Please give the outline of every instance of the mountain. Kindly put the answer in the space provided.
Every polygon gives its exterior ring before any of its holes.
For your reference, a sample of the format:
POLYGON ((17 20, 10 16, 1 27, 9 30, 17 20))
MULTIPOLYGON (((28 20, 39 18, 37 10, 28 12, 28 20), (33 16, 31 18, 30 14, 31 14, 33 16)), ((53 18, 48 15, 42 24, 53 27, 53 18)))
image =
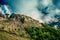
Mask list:
POLYGON ((17 14, 13 14, 9 17, 5 15, 1 14, 0 15, 0 40, 33 40, 31 39, 36 40, 59 40, 60 38, 60 31, 57 29, 55 29, 46 24, 41 23, 38 21, 28 16, 17 14))

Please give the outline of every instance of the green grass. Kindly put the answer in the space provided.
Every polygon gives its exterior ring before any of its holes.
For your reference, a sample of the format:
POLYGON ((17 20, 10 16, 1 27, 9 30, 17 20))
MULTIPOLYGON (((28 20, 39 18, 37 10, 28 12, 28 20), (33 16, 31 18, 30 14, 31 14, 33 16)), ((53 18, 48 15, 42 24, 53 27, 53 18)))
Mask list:
POLYGON ((19 15, 15 14, 17 15, 12 15, 10 18, 12 19, 8 19, 1 17, 4 19, 0 21, 0 40, 30 40, 30 38, 34 40, 60 40, 60 30, 57 29, 57 30, 53 28, 48 25, 41 23, 40 23, 37 21, 27 16, 26 18, 26 16, 22 16, 18 14, 19 15), (23 18, 22 19, 22 17, 23 17, 23 18), (33 27, 32 28, 32 26, 33 26, 33 27), (25 28, 25 29, 24 30, 24 28, 25 28), (29 38, 28 39, 28 37, 29 37, 29 38))
POLYGON ((31 40, 28 38, 24 38, 17 36, 13 34, 5 33, 7 32, 0 31, 0 40, 31 40))
POLYGON ((45 28, 39 28, 35 27, 25 28, 26 32, 30 35, 31 39, 36 40, 60 40, 60 31, 50 27, 49 26, 45 24, 43 27, 45 28))

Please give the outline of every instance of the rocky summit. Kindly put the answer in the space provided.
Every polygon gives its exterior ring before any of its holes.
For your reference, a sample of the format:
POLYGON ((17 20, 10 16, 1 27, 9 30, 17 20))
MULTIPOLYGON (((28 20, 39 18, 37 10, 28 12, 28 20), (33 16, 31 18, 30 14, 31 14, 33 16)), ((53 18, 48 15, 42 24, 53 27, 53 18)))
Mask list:
POLYGON ((46 24, 41 23, 38 21, 28 16, 17 14, 13 14, 9 17, 5 15, 1 14, 0 15, 0 40, 59 40, 60 38, 60 31, 58 29, 54 29, 54 28, 46 24))

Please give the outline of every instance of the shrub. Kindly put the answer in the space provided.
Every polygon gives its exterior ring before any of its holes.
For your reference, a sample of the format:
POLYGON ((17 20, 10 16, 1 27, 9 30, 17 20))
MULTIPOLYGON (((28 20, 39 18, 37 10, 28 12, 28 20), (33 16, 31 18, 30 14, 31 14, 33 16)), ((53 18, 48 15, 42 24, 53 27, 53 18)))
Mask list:
POLYGON ((29 27, 31 28, 25 28, 26 32, 28 32, 29 36, 30 34, 31 39, 36 40, 59 40, 60 38, 60 32, 59 31, 49 27, 41 28, 33 27, 29 27))
POLYGON ((25 22, 25 18, 24 17, 20 19, 21 23, 24 23, 25 22))

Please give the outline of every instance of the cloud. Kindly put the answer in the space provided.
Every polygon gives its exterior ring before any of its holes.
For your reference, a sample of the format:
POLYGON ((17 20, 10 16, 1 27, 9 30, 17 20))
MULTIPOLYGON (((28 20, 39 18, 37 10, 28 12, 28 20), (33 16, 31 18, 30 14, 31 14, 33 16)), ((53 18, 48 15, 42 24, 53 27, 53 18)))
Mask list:
POLYGON ((11 14, 11 9, 10 11, 9 6, 4 4, 5 5, 0 5, 0 13, 5 14, 10 14, 9 17, 11 14))
POLYGON ((4 14, 4 12, 0 6, 0 13, 4 14))
POLYGON ((42 0, 39 5, 38 7, 38 11, 41 11, 43 15, 42 18, 43 22, 48 24, 51 23, 60 21, 56 18, 54 16, 58 14, 59 16, 60 10, 60 9, 56 8, 52 1, 53 0, 47 0, 49 1, 45 0, 46 1, 42 0), (47 10, 46 8, 47 6, 47 10), (45 2, 45 3, 44 4, 44 2, 45 2), (47 3, 46 4, 46 2, 47 2, 47 3))
POLYGON ((0 8, 0 14, 2 11, 1 6, 0 8))
POLYGON ((60 9, 60 0, 52 0, 52 1, 56 8, 60 9))
POLYGON ((10 11, 11 10, 9 10, 7 5, 3 5, 4 7, 5 14, 6 13, 11 14, 10 11))
POLYGON ((16 14, 21 14, 29 16, 37 20, 41 20, 42 15, 41 12, 40 13, 37 9, 38 4, 38 0, 21 0, 15 1, 17 0, 11 1, 13 0, 6 0, 8 1, 4 1, 7 3, 8 3, 8 4, 16 14))
POLYGON ((8 9, 10 8, 10 11, 13 12, 17 14, 21 14, 29 16, 35 19, 41 21, 39 22, 47 23, 51 23, 49 22, 53 23, 51 22, 57 22, 59 20, 53 16, 55 16, 55 15, 59 14, 60 10, 58 7, 57 8, 53 2, 53 0, 13 0, 15 1, 9 0, 4 0, 5 2, 8 6, 7 10, 9 11, 8 9))

